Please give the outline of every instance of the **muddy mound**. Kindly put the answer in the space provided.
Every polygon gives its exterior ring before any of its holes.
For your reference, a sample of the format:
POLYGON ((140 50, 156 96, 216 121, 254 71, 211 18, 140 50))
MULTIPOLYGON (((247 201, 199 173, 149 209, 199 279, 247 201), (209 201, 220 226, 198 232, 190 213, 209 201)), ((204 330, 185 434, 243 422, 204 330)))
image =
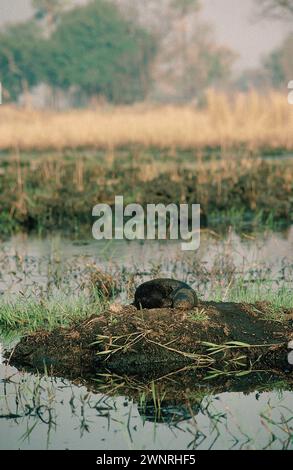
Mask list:
POLYGON ((181 365, 191 365, 199 369, 218 368, 263 369, 272 368, 284 370, 289 369, 287 345, 292 336, 292 322, 290 313, 279 312, 284 318, 283 322, 267 320, 266 305, 206 302, 189 311, 185 311, 167 308, 147 310, 136 310, 134 306, 118 307, 107 310, 101 315, 92 317, 81 323, 75 324, 68 328, 59 328, 51 332, 39 331, 22 339, 12 353, 10 359, 12 363, 41 368, 53 368, 55 373, 65 373, 75 377, 89 373, 98 373, 106 369, 120 373, 131 372, 142 375, 164 370, 168 372, 181 365))

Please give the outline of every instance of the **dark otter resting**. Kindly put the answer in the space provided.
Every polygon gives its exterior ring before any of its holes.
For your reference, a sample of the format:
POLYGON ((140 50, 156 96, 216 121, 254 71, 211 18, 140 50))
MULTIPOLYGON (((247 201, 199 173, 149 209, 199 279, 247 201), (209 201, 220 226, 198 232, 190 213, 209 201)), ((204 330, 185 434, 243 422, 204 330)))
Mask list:
POLYGON ((146 309, 159 308, 168 308, 189 309, 194 307, 199 303, 195 291, 187 284, 177 280, 164 278, 148 281, 140 285, 136 290, 134 304, 137 309, 146 308, 146 309))

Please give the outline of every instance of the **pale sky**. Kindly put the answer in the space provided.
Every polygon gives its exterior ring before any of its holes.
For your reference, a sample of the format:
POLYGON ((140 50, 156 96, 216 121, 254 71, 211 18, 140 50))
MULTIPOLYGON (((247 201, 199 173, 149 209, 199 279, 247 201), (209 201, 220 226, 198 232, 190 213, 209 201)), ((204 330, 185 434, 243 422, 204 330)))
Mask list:
POLYGON ((240 56, 237 66, 240 68, 254 67, 258 65, 261 57, 279 45, 293 27, 293 25, 274 20, 262 20, 257 18, 258 4, 257 0, 202 0, 203 10, 201 15, 215 26, 217 37, 221 43, 225 44, 234 49, 240 56))
MULTIPOLYGON (((293 26, 276 21, 266 20, 256 21, 256 0, 202 0, 202 17, 207 21, 214 25, 216 37, 219 42, 232 48, 239 54, 239 58, 236 64, 236 69, 250 68, 258 66, 262 56, 280 44, 289 31, 293 26)), ((31 4, 30 0, 0 0, 0 26, 8 22, 14 22, 25 19, 31 16, 32 12, 31 4)), ((85 3, 86 0, 75 0, 79 3, 85 3)))

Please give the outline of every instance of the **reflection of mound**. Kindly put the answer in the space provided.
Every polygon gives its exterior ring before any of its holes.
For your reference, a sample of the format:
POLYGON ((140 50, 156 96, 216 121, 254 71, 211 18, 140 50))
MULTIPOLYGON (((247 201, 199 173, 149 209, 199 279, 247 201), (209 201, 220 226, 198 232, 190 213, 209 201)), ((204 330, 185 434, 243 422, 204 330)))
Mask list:
POLYGON ((197 415, 200 410, 200 403, 193 404, 192 406, 170 404, 162 405, 158 408, 153 402, 148 402, 142 405, 138 405, 138 410, 141 417, 145 420, 150 422, 163 423, 170 425, 175 425, 181 422, 190 420, 193 417, 197 415))

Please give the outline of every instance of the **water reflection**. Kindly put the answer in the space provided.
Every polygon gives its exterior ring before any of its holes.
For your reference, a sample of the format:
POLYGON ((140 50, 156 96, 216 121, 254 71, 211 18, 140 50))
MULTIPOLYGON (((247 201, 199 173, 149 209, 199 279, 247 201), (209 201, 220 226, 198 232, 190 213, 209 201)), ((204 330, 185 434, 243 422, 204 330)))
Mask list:
POLYGON ((258 384, 255 388, 249 386, 250 391, 213 391, 213 385, 203 388, 195 383, 193 388, 185 391, 185 401, 160 396, 160 407, 151 395, 147 398, 139 389, 133 394, 124 395, 123 387, 111 393, 105 393, 101 383, 97 386, 77 383, 61 378, 35 375, 19 371, 13 367, 1 365, 0 373, 0 449, 142 449, 293 449, 292 386, 277 378, 268 386, 258 384))

